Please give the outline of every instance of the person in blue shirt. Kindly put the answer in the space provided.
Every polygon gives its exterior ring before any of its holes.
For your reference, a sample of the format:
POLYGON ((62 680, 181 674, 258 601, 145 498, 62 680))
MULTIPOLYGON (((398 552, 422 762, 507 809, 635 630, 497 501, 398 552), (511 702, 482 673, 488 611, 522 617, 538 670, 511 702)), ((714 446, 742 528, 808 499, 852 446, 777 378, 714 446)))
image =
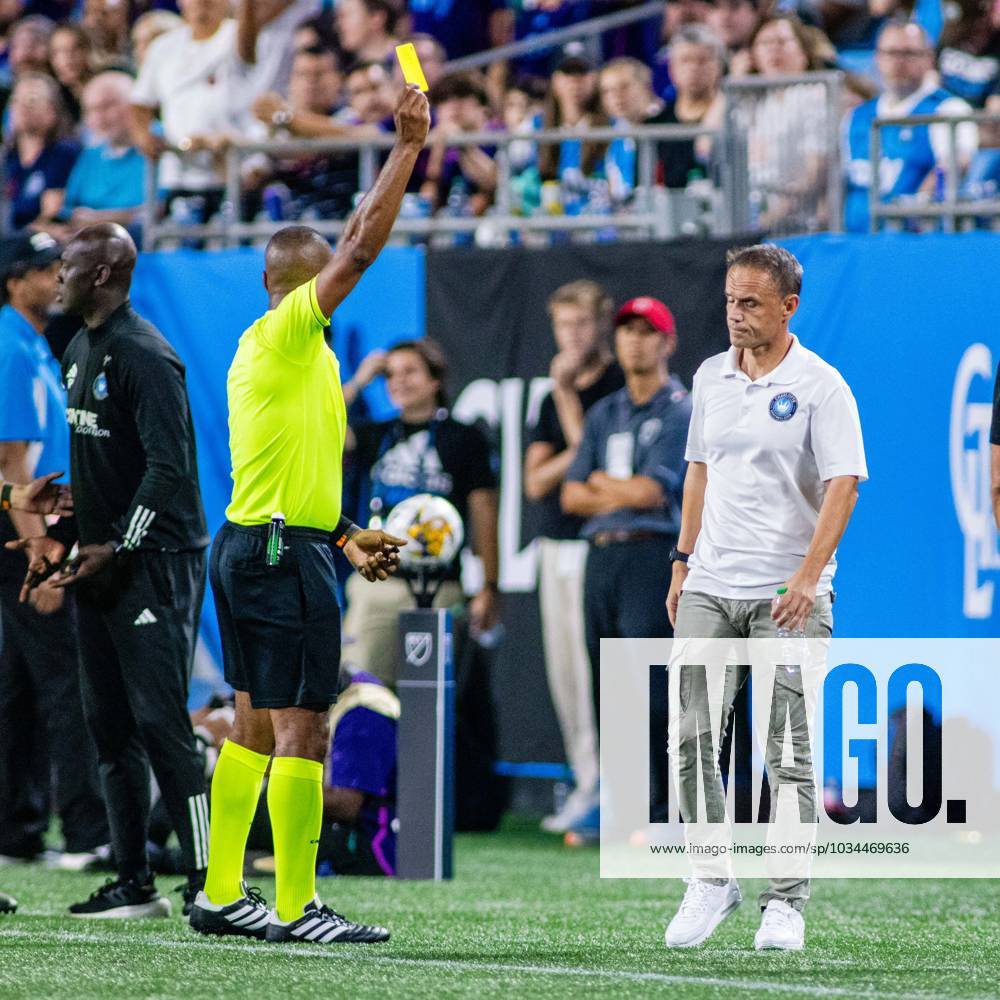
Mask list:
MULTIPOLYGON (((691 413, 690 396, 677 377, 669 373, 668 363, 677 346, 676 322, 667 305, 646 296, 627 301, 618 311, 615 323, 615 354, 625 377, 625 387, 597 401, 586 414, 583 436, 560 493, 563 512, 585 519, 580 535, 590 543, 584 574, 584 611, 586 639, 592 675, 595 718, 600 732, 600 639, 672 637, 673 632, 664 604, 670 584, 670 559, 680 528, 681 499, 686 468, 684 454, 691 413)), ((652 799, 658 805, 666 801, 667 776, 665 760, 654 764, 652 799)), ((666 731, 666 715, 657 707, 653 731, 666 731)), ((651 692, 651 705, 665 707, 665 683, 662 692, 651 692)))
POLYGON ((69 233, 98 222, 111 222, 129 226, 134 222, 143 204, 146 161, 131 141, 129 97, 133 80, 123 72, 109 71, 94 77, 84 88, 82 99, 86 128, 97 143, 84 149, 72 170, 66 185, 62 217, 67 222, 69 233))
MULTIPOLYGON (((845 121, 844 134, 846 175, 845 227, 848 231, 863 232, 869 229, 869 193, 872 183, 878 183, 881 201, 891 202, 927 189, 933 183, 937 170, 946 171, 949 160, 949 126, 945 124, 908 127, 888 127, 881 130, 881 160, 876 171, 870 161, 871 124, 878 117, 903 117, 911 115, 961 115, 971 112, 970 106, 938 85, 933 69, 933 53, 927 32, 915 22, 890 21, 879 34, 876 52, 877 65, 884 87, 882 95, 853 109, 845 121)), ((978 143, 975 124, 965 123, 955 129, 959 167, 964 170, 974 154, 978 143)))
POLYGON ((506 8, 505 0, 408 0, 412 32, 430 34, 444 47, 448 58, 455 59, 491 48, 498 29, 498 12, 506 8))
MULTIPOLYGON (((41 854, 49 818, 49 776, 47 768, 39 768, 36 747, 40 728, 53 766, 53 789, 67 854, 90 855, 109 839, 105 809, 99 790, 95 750, 84 723, 76 647, 76 619, 73 598, 56 589, 40 586, 25 604, 19 599, 27 565, 24 553, 6 548, 3 543, 46 534, 46 522, 40 515, 12 509, 0 514, 0 744, 0 854, 31 860, 41 854)), ((69 468, 69 435, 60 370, 43 335, 55 297, 61 247, 45 232, 11 238, 0 245, 0 285, 4 301, 0 314, 0 475, 7 482, 21 482, 69 468)))

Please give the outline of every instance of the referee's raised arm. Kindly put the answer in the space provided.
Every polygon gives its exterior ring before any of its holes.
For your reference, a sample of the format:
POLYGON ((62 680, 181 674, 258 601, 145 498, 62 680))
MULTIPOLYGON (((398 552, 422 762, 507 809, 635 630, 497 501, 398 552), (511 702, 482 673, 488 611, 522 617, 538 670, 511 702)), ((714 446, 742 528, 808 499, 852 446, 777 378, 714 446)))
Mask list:
POLYGON ((417 89, 408 87, 402 94, 394 114, 397 140, 373 187, 366 195, 350 219, 331 260, 317 277, 316 291, 318 306, 328 318, 355 286, 363 273, 385 246, 397 216, 416 161, 424 145, 430 125, 430 111, 426 96, 417 89))

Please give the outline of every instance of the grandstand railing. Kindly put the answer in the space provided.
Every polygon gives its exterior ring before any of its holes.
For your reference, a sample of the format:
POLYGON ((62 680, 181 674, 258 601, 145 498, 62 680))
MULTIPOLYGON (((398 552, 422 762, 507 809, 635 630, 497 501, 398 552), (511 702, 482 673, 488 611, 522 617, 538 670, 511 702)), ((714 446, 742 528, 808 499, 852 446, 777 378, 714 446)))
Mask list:
POLYGON ((743 213, 733 218, 734 232, 766 231, 775 234, 839 231, 842 227, 843 181, 841 166, 841 138, 843 74, 836 70, 781 77, 748 77, 725 81, 727 150, 725 163, 730 203, 743 213))
MULTIPOLYGON (((484 216, 398 218, 393 233, 397 236, 423 237, 441 233, 477 233, 489 246, 504 240, 509 233, 573 231, 600 232, 608 230, 641 238, 667 238, 685 232, 735 233, 743 230, 735 223, 747 213, 731 200, 732 186, 724 180, 732 171, 724 170, 722 187, 710 185, 694 198, 655 187, 658 142, 712 137, 720 150, 728 150, 727 138, 721 130, 703 126, 660 125, 569 130, 544 130, 528 133, 487 132, 471 133, 449 139, 449 148, 495 146, 498 178, 494 207, 484 216), (512 209, 510 145, 517 143, 558 144, 572 140, 606 143, 619 139, 633 139, 637 143, 636 182, 630 201, 603 214, 517 214, 512 209)), ((262 153, 276 158, 339 152, 359 153, 359 190, 369 190, 378 171, 379 154, 393 147, 393 135, 362 139, 238 141, 225 152, 225 192, 221 209, 209 222, 179 224, 170 218, 160 218, 160 197, 155 169, 147 169, 143 238, 143 248, 150 251, 173 241, 205 241, 226 247, 269 236, 288 222, 244 221, 239 218, 244 192, 242 165, 248 158, 262 153)), ((346 226, 346 219, 309 219, 309 224, 326 237, 337 237, 346 226)), ((192 154, 172 149, 182 159, 192 154)), ((728 151, 720 159, 729 160, 728 151)))
POLYGON ((947 232, 956 232, 964 229, 981 228, 983 220, 989 220, 993 229, 1000 228, 1000 197, 964 197, 962 190, 962 176, 967 166, 960 163, 957 131, 963 123, 1000 125, 1000 114, 971 111, 963 115, 918 115, 878 118, 872 123, 870 153, 870 162, 873 166, 869 195, 870 231, 876 232, 884 228, 904 228, 918 222, 922 227, 930 224, 947 232), (879 188, 878 175, 882 146, 882 130, 889 127, 919 127, 945 124, 949 132, 948 160, 939 184, 934 177, 934 188, 890 202, 883 202, 879 188))

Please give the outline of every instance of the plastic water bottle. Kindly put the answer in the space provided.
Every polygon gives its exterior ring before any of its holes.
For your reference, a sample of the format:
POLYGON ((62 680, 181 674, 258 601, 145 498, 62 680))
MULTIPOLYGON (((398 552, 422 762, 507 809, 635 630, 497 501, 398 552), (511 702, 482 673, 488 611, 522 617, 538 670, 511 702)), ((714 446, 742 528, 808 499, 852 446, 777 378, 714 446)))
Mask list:
MULTIPOLYGON (((459 176, 453 182, 450 188, 445 211, 445 215, 450 218, 466 218, 469 214, 469 202, 467 185, 463 177, 459 176)), ((452 242, 454 246, 470 246, 473 242, 473 233, 468 231, 455 231, 452 242)))
MULTIPOLYGON (((795 630, 782 627, 778 627, 776 633, 778 639, 805 639, 805 631, 803 627, 795 630)), ((772 612, 776 611, 782 598, 787 592, 787 587, 782 587, 777 590, 777 595, 772 602, 772 612)))

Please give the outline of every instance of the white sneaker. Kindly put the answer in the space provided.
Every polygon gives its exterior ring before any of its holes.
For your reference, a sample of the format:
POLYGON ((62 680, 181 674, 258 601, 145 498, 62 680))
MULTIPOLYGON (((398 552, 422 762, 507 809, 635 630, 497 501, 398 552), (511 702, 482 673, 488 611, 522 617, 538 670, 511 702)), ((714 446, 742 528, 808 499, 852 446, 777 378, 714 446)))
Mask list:
POLYGON ((737 882, 732 879, 721 886, 697 878, 687 878, 688 887, 678 911, 666 929, 665 942, 668 947, 695 947, 707 940, 722 921, 740 905, 742 898, 737 882))
POLYGON ((782 900, 771 899, 762 914, 761 923, 754 940, 755 949, 801 950, 804 946, 804 920, 800 912, 782 900))
POLYGON ((541 829, 546 832, 563 834, 573 828, 599 805, 599 794, 596 790, 590 791, 578 789, 569 795, 560 811, 544 818, 541 823, 541 829))

